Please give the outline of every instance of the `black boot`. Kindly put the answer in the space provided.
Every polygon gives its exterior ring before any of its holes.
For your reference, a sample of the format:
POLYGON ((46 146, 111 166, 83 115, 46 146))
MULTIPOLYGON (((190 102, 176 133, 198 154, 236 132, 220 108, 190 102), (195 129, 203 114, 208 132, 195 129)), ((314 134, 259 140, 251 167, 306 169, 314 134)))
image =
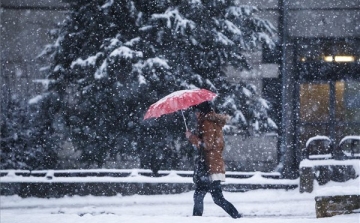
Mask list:
POLYGON ((243 216, 243 215, 239 213, 234 216, 231 216, 235 219, 244 217, 243 216))

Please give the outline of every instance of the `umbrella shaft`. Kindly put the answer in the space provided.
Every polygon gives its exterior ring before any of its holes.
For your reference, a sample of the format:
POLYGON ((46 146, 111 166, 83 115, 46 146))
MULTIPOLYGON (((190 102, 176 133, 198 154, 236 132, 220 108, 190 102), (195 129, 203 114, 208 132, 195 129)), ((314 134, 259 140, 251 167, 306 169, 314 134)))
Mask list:
POLYGON ((186 132, 188 130, 187 123, 186 125, 186 120, 182 109, 181 111, 184 121, 186 129, 186 132))

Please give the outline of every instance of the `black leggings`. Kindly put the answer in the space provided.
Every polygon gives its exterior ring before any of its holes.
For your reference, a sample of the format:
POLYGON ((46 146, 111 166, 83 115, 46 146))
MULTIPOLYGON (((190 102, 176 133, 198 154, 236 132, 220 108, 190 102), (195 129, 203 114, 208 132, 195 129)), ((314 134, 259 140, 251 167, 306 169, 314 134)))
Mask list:
POLYGON ((236 218, 240 215, 239 214, 236 208, 229 202, 224 198, 221 187, 220 181, 214 181, 209 185, 205 185, 197 184, 196 187, 194 195, 194 203, 193 216, 202 216, 204 204, 203 203, 204 198, 207 192, 210 192, 213 199, 214 203, 224 209, 231 217, 236 218))

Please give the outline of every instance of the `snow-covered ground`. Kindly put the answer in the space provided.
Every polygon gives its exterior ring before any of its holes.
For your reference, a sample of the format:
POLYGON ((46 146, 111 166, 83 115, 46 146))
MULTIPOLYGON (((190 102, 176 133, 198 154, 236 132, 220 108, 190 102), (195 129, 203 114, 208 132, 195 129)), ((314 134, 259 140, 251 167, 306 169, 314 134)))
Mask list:
POLYGON ((178 223, 216 223, 237 221, 247 223, 263 222, 270 223, 339 223, 360 223, 360 213, 336 216, 329 218, 316 218, 315 209, 315 196, 324 195, 356 193, 360 194, 360 183, 359 178, 344 183, 337 183, 331 182, 323 186, 315 185, 314 193, 299 193, 299 189, 291 190, 256 190, 245 192, 224 192, 224 196, 237 207, 240 212, 244 214, 244 219, 232 219, 220 208, 213 203, 209 193, 205 198, 204 216, 200 217, 192 217, 192 198, 193 192, 169 195, 155 195, 149 196, 141 195, 104 197, 86 196, 82 197, 78 196, 59 198, 21 198, 17 196, 0 196, 1 213, 0 222, 5 223, 83 223, 118 223, 122 222, 141 223, 163 222, 178 223))

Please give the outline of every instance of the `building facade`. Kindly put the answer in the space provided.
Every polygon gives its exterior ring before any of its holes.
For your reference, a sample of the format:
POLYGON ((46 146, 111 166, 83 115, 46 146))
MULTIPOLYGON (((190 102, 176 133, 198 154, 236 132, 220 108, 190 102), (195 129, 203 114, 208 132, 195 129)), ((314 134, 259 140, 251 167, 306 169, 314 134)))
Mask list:
POLYGON ((42 85, 35 80, 44 79, 44 74, 40 71, 44 64, 37 57, 44 49, 45 45, 53 42, 50 37, 49 33, 64 19, 66 9, 66 5, 60 1, 46 0, 27 1, 25 0, 1 0, 0 5, 1 27, 0 31, 1 59, 0 57, 1 67, 1 99, 6 102, 11 96, 17 96, 25 100, 39 93, 42 89, 42 85))
MULTIPOLYGON (((241 72, 228 68, 229 79, 234 82, 245 79, 249 82, 253 83, 262 91, 262 95, 273 104, 271 114, 279 129, 278 136, 275 143, 272 135, 270 144, 274 150, 269 151, 268 144, 259 142, 255 157, 263 157, 258 160, 259 165, 252 170, 270 171, 277 170, 283 171, 285 177, 295 177, 298 172, 298 167, 301 157, 301 151, 309 137, 320 135, 325 135, 337 142, 346 135, 360 135, 360 0, 299 0, 295 1, 287 0, 238 0, 239 4, 256 6, 260 9, 259 16, 270 21, 278 30, 278 45, 275 50, 263 49, 263 51, 249 54, 249 58, 254 70, 248 72, 241 72)), ((37 58, 47 44, 52 42, 48 34, 50 30, 63 20, 68 6, 60 1, 46 0, 29 1, 23 0, 1 0, 1 81, 2 91, 1 99, 4 103, 13 95, 17 95, 22 98, 27 99, 39 93, 42 87, 36 80, 44 78, 41 69, 44 65, 37 58)), ((230 161, 235 162, 234 156, 228 156, 230 161)), ((241 154, 237 160, 241 161, 241 154)), ((249 164, 255 160, 248 160, 249 164)), ((255 144, 248 142, 250 146, 255 144)))
POLYGON ((282 1, 279 7, 281 11, 280 21, 282 25, 281 33, 282 49, 282 61, 279 72, 282 85, 282 105, 281 136, 279 150, 284 159, 284 163, 287 167, 287 175, 297 172, 299 163, 301 159, 301 152, 309 138, 319 135, 327 136, 332 139, 335 145, 344 137, 348 135, 360 135, 360 108, 359 104, 360 84, 360 60, 359 55, 360 26, 359 22, 360 12, 360 0, 350 1, 312 1, 308 0, 296 1, 282 1))

